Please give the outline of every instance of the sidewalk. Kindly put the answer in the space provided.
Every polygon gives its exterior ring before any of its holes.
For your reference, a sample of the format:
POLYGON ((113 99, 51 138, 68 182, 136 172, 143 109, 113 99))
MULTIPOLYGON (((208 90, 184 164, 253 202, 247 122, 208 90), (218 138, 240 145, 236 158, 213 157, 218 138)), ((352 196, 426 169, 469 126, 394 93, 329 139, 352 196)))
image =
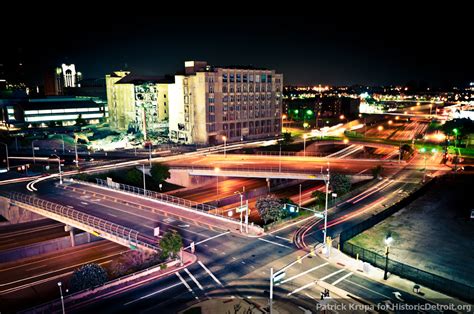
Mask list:
POLYGON ((390 273, 387 280, 383 280, 384 274, 384 270, 373 266, 360 260, 355 259, 334 248, 331 248, 329 259, 322 251, 322 245, 316 251, 319 257, 323 258, 333 265, 341 266, 351 271, 355 274, 359 274, 379 283, 392 287, 397 290, 404 292, 433 303, 442 304, 469 305, 467 303, 444 294, 437 292, 426 287, 419 285, 421 287, 420 292, 424 293, 422 295, 414 293, 413 288, 417 283, 390 273))

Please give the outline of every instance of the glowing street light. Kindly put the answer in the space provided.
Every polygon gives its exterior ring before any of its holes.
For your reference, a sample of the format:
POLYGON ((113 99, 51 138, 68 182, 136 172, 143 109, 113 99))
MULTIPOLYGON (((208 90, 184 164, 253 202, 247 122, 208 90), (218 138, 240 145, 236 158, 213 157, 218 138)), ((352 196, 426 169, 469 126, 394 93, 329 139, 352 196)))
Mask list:
POLYGON ((224 136, 222 138, 224 142, 224 158, 226 158, 226 144, 227 138, 228 137, 224 136))
POLYGON ((345 116, 343 114, 339 116, 340 121, 341 120, 345 119, 345 116))
POLYGON ((304 128, 308 128, 309 127, 309 123, 305 122, 304 122, 303 126, 304 128))
POLYGON ((349 139, 345 138, 344 137, 343 142, 344 144, 348 144, 349 143, 349 139))
POLYGON ((384 129, 383 126, 382 127, 381 125, 377 127, 378 132, 379 131, 382 131, 384 129))
POLYGON ((390 119, 388 122, 389 125, 392 125, 393 123, 392 119, 391 121, 390 119))

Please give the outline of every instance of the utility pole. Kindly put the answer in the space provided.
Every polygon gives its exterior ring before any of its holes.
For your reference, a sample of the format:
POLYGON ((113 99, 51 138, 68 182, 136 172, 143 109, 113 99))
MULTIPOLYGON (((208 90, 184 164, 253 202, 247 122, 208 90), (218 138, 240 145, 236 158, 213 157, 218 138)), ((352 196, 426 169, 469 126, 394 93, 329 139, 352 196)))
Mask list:
POLYGON ((77 144, 77 137, 75 140, 75 160, 76 166, 78 169, 79 165, 78 165, 79 163, 78 155, 77 144))
POLYGON ((152 144, 150 141, 149 150, 149 164, 151 170, 152 164, 152 144))
POLYGON ((62 309, 62 314, 65 314, 64 295, 63 297, 62 288, 62 282, 58 282, 57 284, 59 288, 60 292, 61 301, 62 309))
POLYGON ((301 207, 302 203, 302 186, 303 185, 299 184, 299 207, 301 207))
POLYGON ((65 147, 64 136, 65 135, 61 134, 62 142, 62 148, 63 156, 65 153, 65 147))
POLYGON ((326 252, 329 252, 327 246, 327 220, 328 200, 329 188, 330 180, 330 176, 329 161, 328 164, 327 172, 326 189, 326 197, 325 202, 324 221, 324 245, 326 252))
POLYGON ((146 165, 142 164, 143 178, 143 186, 144 194, 146 197, 146 185, 145 170, 145 166, 146 165))

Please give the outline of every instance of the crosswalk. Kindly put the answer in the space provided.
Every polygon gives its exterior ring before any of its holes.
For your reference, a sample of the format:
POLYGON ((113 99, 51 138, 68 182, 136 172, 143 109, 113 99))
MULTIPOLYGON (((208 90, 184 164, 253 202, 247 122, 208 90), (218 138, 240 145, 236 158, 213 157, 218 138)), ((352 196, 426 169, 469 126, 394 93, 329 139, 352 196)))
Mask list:
POLYGON ((170 284, 165 287, 160 286, 159 290, 148 293, 147 294, 131 300, 127 300, 123 305, 128 306, 137 302, 166 293, 178 293, 180 288, 182 293, 184 288, 187 294, 188 293, 196 300, 200 300, 205 295, 207 291, 210 291, 220 287, 225 287, 222 283, 210 269, 200 261, 198 261, 199 268, 195 268, 192 270, 186 267, 178 271, 174 272, 175 278, 170 284))

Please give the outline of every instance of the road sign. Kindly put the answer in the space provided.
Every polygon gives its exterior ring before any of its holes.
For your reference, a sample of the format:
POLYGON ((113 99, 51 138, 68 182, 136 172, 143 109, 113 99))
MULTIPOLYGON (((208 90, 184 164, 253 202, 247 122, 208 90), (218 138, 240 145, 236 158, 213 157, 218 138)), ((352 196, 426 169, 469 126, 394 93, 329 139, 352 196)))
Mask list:
POLYGON ((244 205, 241 207, 237 207, 236 209, 236 213, 238 213, 242 212, 247 211, 248 207, 248 205, 244 205))
POLYGON ((275 278, 273 279, 274 283, 276 283, 284 279, 286 275, 286 272, 282 272, 277 275, 273 277, 275 278))
POLYGON ((337 197, 337 193, 332 193, 332 197, 337 197))
POLYGON ((315 212, 314 216, 320 218, 324 218, 324 212, 315 212))

